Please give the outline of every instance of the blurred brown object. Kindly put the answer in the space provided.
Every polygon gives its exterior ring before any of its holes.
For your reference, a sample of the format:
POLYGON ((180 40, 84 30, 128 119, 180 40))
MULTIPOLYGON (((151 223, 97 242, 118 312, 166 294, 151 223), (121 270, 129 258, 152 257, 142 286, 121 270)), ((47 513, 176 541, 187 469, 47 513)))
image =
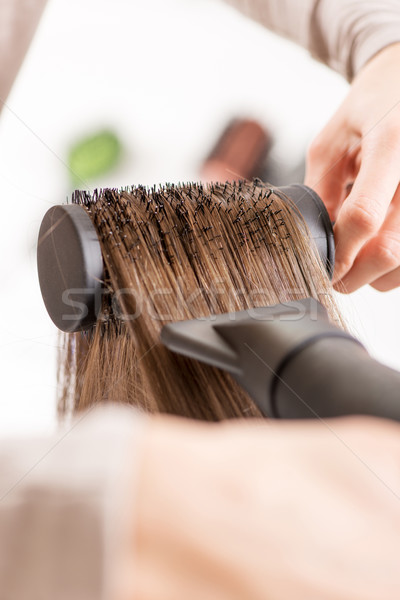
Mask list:
POLYGON ((251 179, 255 177, 259 177, 264 170, 266 160, 271 143, 271 138, 268 132, 256 121, 248 119, 235 119, 225 128, 213 149, 203 163, 200 169, 200 177, 203 182, 220 181, 236 181, 242 179, 251 179))

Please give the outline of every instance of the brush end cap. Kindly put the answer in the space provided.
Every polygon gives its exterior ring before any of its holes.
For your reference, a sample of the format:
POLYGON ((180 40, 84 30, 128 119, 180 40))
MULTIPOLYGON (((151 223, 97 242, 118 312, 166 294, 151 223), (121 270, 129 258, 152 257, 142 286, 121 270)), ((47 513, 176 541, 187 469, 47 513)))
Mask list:
POLYGON ((311 237, 314 241, 321 259, 326 268, 329 278, 332 279, 335 262, 335 242, 332 224, 327 210, 322 200, 314 190, 303 184, 292 184, 287 186, 274 189, 283 193, 293 201, 302 215, 310 231, 311 237))
POLYGON ((42 221, 39 233, 37 255, 39 283, 43 299, 50 318, 61 331, 72 332, 88 330, 94 325, 101 308, 103 265, 100 245, 96 231, 86 211, 81 205, 56 205, 48 210, 42 221))

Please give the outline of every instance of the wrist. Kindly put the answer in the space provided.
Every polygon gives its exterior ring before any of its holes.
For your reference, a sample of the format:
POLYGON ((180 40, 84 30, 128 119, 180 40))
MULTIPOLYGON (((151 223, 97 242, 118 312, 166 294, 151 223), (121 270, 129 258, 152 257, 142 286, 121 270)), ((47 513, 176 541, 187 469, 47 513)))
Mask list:
POLYGON ((395 41, 393 42, 382 46, 378 46, 375 51, 371 52, 369 56, 364 58, 355 71, 355 75, 353 81, 363 74, 364 72, 368 71, 372 68, 374 69, 377 64, 379 69, 381 65, 392 64, 394 68, 398 69, 400 53, 400 41, 395 41))

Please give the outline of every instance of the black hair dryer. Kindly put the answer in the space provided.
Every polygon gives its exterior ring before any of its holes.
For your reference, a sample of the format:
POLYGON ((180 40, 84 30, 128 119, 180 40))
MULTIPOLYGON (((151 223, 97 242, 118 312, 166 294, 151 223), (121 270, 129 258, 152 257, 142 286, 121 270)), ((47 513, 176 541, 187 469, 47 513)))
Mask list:
POLYGON ((316 300, 309 298, 298 301, 215 316, 205 319, 184 321, 164 326, 160 340, 171 350, 227 371, 243 386, 256 403, 264 415, 277 418, 324 418, 355 414, 370 415, 389 418, 400 421, 400 373, 380 363, 372 358, 358 340, 330 323, 325 308, 316 300))

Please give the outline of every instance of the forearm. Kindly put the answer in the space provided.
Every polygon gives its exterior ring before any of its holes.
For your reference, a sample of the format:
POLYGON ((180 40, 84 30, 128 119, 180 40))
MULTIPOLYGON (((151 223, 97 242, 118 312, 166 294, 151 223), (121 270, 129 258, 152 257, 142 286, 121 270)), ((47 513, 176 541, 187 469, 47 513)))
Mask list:
POLYGON ((0 0, 0 111, 5 102, 31 41, 47 0, 0 0))
POLYGON ((398 424, 372 419, 330 419, 329 425, 317 421, 285 421, 251 420, 209 424, 168 417, 156 417, 147 431, 136 495, 137 543, 135 554, 135 577, 130 598, 138 600, 199 600, 214 598, 221 600, 290 600, 297 598, 312 600, 399 600, 399 506, 392 494, 398 495, 400 483, 395 459, 400 449, 398 424))
POLYGON ((303 46, 311 52, 314 57, 322 61, 351 80, 368 60, 383 48, 400 40, 400 3, 396 0, 225 0, 229 3, 267 27, 303 46))

